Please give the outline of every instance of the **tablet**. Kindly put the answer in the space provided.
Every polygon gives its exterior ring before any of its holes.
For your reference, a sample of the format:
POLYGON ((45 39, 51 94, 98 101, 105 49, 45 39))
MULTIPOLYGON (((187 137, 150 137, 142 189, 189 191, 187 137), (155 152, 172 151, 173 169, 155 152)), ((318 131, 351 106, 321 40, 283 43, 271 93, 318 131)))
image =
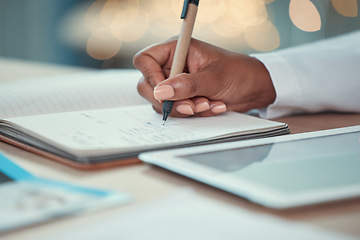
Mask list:
POLYGON ((169 170, 234 194, 254 202, 271 208, 282 209, 360 196, 360 126, 350 127, 261 139, 218 144, 163 151, 158 151, 143 153, 139 157, 142 161, 162 167, 169 170))

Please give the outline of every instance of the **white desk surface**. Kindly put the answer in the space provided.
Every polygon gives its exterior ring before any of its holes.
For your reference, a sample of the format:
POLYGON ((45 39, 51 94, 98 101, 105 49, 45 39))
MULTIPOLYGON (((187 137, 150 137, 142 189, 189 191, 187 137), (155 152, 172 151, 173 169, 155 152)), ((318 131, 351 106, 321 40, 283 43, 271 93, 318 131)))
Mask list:
MULTIPOLYGON (((135 208, 141 204, 160 197, 181 188, 190 187, 203 196, 217 199, 237 207, 256 212, 264 212, 287 220, 306 223, 320 228, 329 229, 336 232, 354 235, 360 238, 360 199, 355 199, 284 211, 273 211, 247 201, 238 197, 161 169, 143 164, 139 164, 96 171, 84 171, 76 170, 25 151, 16 148, 7 144, 0 142, 0 150, 16 163, 32 173, 39 176, 91 187, 104 188, 122 191, 134 195, 134 201, 129 204, 117 207, 123 209, 135 208)), ((89 69, 29 62, 2 58, 0 62, 0 82, 9 81, 33 77, 47 76, 65 74, 83 71, 89 71, 89 69)), ((293 133, 354 125, 360 124, 360 114, 343 114, 330 113, 308 116, 304 115, 284 118, 278 120, 288 123, 293 133)), ((71 225, 83 225, 95 221, 97 217, 106 215, 111 213, 111 209, 94 212, 62 219, 14 231, 1 236, 0 239, 38 239, 43 236, 47 236, 53 232, 58 232, 71 225)))

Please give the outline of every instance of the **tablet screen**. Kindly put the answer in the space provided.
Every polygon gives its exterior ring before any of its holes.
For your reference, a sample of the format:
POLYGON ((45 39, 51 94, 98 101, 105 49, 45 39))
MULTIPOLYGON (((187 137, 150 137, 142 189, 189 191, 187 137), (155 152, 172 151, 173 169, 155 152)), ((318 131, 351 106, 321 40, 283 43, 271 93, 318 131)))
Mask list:
POLYGON ((245 179, 255 183, 281 192, 294 193, 306 191, 315 191, 320 189, 335 188, 360 184, 360 131, 356 132, 291 141, 248 147, 237 148, 196 154, 192 154, 179 156, 185 160, 216 170, 219 176, 225 175, 234 179, 235 182, 237 178, 245 179))

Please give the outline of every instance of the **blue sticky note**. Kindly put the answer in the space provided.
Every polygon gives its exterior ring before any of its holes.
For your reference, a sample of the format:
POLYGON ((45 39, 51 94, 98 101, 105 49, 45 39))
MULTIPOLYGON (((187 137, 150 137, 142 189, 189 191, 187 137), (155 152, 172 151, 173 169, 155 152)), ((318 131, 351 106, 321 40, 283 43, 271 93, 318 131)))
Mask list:
POLYGON ((16 181, 20 180, 31 179, 35 178, 36 177, 25 170, 21 168, 17 165, 4 156, 5 155, 0 154, 0 171, 7 176, 12 179, 16 181))
POLYGON ((0 219, 0 233, 21 227, 43 222, 48 220, 86 211, 122 204, 130 201, 131 197, 124 193, 116 191, 112 191, 90 188, 52 180, 37 177, 28 172, 14 163, 3 155, 0 154, 0 196, 0 211, 3 215, 0 219), (18 206, 26 206, 25 208, 18 206))

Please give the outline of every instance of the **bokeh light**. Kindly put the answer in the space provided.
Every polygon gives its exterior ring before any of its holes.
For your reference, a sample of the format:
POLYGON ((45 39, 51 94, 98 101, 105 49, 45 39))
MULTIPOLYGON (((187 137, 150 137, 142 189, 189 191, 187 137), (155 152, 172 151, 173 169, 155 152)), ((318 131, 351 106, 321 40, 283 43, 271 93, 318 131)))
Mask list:
POLYGON ((228 9, 229 9, 234 19, 237 23, 242 25, 247 26, 257 25, 262 23, 267 20, 268 16, 264 0, 230 0, 228 9))
MULTIPOLYGON (((112 56, 116 50, 120 50, 121 45, 119 43, 140 41, 148 37, 152 34, 163 40, 178 34, 181 25, 180 14, 182 9, 183 1, 173 0, 101 0, 97 0, 88 8, 84 18, 84 23, 90 32, 87 47, 88 54, 99 59, 112 56), (108 46, 104 47, 99 46, 99 49, 106 49, 107 54, 99 54, 100 50, 95 51, 96 44, 110 44, 114 41, 114 37, 120 41, 112 48, 108 46), (102 34, 105 36, 98 36, 102 34)), ((248 45, 259 51, 273 49, 279 46, 279 39, 276 38, 277 29, 273 24, 269 29, 268 16, 266 7, 266 3, 272 1, 266 0, 209 0, 205 1, 201 1, 195 26, 200 34, 200 37, 205 36, 212 39, 228 39, 232 44, 235 49, 247 43, 244 42, 240 43, 237 39, 246 32, 247 38, 247 42, 255 40, 253 36, 261 34, 261 30, 273 34, 269 37, 276 40, 268 41, 266 46, 258 40, 248 45), (254 27, 253 31, 250 29, 254 27)))
POLYGON ((92 57, 96 59, 103 60, 105 60, 113 57, 117 54, 121 47, 122 43, 121 41, 113 36, 108 28, 101 28, 103 29, 98 29, 92 33, 92 34, 88 39, 87 43, 86 48, 87 53, 92 57))
POLYGON ((114 18, 110 26, 112 33, 119 39, 123 41, 130 42, 136 41, 143 37, 148 29, 149 25, 149 19, 147 14, 141 10, 134 8, 129 8, 122 13, 118 13, 114 18))
POLYGON ((245 33, 245 38, 248 44, 255 50, 263 52, 270 51, 274 50, 280 46, 280 37, 279 33, 277 29, 273 24, 273 23, 269 21, 266 21, 262 23, 262 24, 254 26, 251 28, 246 28, 245 33))
POLYGON ((340 14, 346 17, 354 17, 358 16, 358 5, 357 0, 332 0, 331 2, 335 10, 340 14))
POLYGON ((155 0, 147 2, 152 3, 147 9, 149 13, 150 23, 149 32, 153 34, 163 40, 176 35, 179 34, 179 30, 181 25, 179 8, 182 9, 182 1, 172 1, 155 0))
POLYGON ((213 23, 220 18, 228 14, 226 14, 228 10, 228 5, 227 1, 210 0, 206 0, 204 1, 200 1, 199 6, 199 10, 197 16, 197 22, 202 23, 204 23, 208 24, 213 23), (200 9, 201 6, 201 11, 200 9))
POLYGON ((320 30, 321 26, 321 20, 320 15, 317 9, 313 3, 311 1, 307 0, 291 0, 289 10, 290 17, 295 26, 304 31, 308 32, 312 32, 320 30))
POLYGON ((218 19, 210 25, 209 26, 211 31, 217 35, 224 38, 233 38, 239 35, 243 32, 244 27, 241 25, 236 23, 231 16, 232 15, 224 15, 218 19))
MULTIPOLYGON (((139 49, 153 43, 165 40, 178 34, 182 23, 180 17, 183 1, 175 0, 97 0, 85 9, 83 22, 88 30, 88 34, 86 38, 88 54, 97 59, 107 59, 113 57, 123 48, 126 53, 131 47, 139 49), (101 50, 105 52, 100 54, 101 50)), ((280 34, 273 22, 276 17, 273 13, 270 18, 267 5, 275 0, 204 0, 200 2, 193 36, 214 44, 221 44, 230 50, 239 51, 246 48, 250 48, 257 51, 271 51, 280 47, 280 34)), ((289 13, 292 23, 298 28, 306 32, 314 32, 321 29, 321 17, 315 5, 309 0, 290 0, 289 13)), ((331 0, 332 5, 336 11, 345 16, 352 17, 358 14, 357 0, 331 0)))

